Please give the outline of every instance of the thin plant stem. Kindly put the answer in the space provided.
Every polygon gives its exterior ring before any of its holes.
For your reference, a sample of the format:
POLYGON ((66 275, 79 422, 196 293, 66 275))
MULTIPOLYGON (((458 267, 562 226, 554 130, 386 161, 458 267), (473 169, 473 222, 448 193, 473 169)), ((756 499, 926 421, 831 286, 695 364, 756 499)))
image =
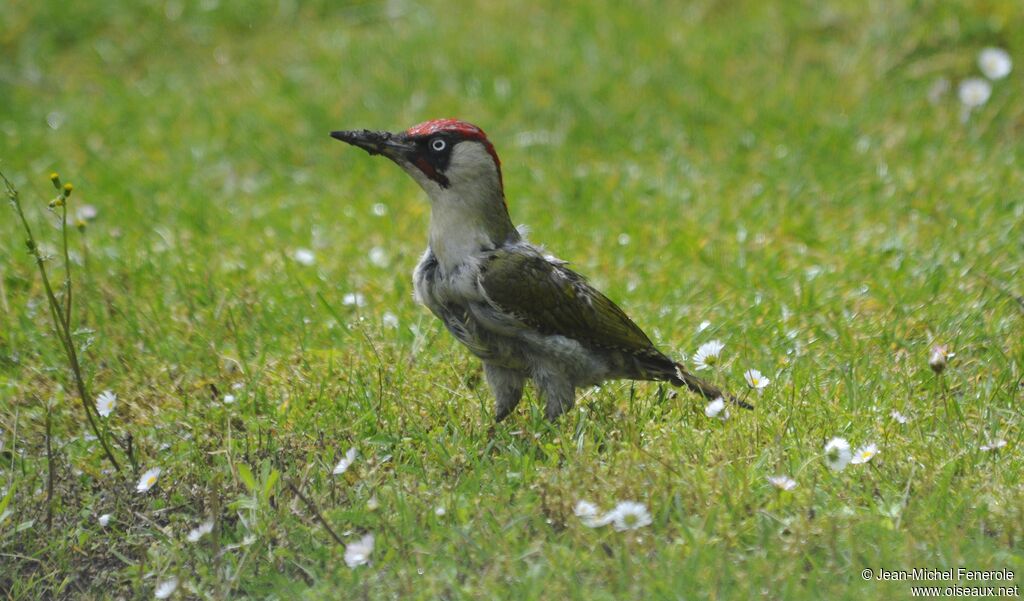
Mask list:
POLYGON ((52 413, 52 407, 50 403, 47 403, 45 422, 46 436, 45 440, 46 446, 48 476, 47 485, 47 498, 46 523, 48 532, 52 528, 53 508, 54 478, 54 466, 52 446, 52 421, 51 417, 52 413))
POLYGON ((324 528, 335 541, 339 545, 344 546, 344 542, 331 527, 323 517, 317 507, 313 502, 300 492, 299 488, 295 486, 293 482, 288 482, 287 486, 298 498, 304 502, 315 518, 324 528))
POLYGON ((64 318, 67 330, 70 330, 72 301, 72 290, 71 267, 69 255, 67 224, 67 217, 68 195, 64 193, 64 199, 61 205, 61 221, 62 241, 65 271, 64 285, 65 293, 64 301, 65 307, 64 318))
MULTIPOLYGON (((100 430, 92 413, 91 396, 87 390, 71 336, 69 320, 63 318, 66 313, 62 310, 60 302, 56 299, 45 267, 45 263, 20 204, 18 192, 1 171, 0 176, 3 180, 10 200, 24 228, 27 238, 27 245, 39 269, 58 337, 61 341, 72 370, 77 391, 91 429, 99 441, 105 455, 114 467, 120 473, 121 468, 100 430)), ((70 312, 70 299, 66 310, 70 312)), ((70 271, 66 277, 70 281, 70 271)), ((66 226, 64 234, 66 239, 66 226)), ((65 254, 67 249, 65 241, 65 254)), ((68 291, 70 295, 70 285, 68 291)))

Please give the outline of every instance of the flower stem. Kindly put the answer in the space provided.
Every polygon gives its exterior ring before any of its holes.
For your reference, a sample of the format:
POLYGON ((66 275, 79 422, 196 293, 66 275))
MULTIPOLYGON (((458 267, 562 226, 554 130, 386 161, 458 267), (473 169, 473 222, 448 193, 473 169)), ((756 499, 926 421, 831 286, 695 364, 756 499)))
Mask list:
POLYGON ((57 334, 62 344, 74 377, 76 388, 91 429, 101 444, 104 454, 118 472, 121 470, 120 466, 99 429, 92 412, 91 397, 87 390, 70 332, 70 310, 71 306, 70 265, 68 261, 66 222, 66 205, 64 209, 63 219, 64 251, 67 270, 65 278, 67 295, 65 307, 56 299, 46 270, 44 260, 20 204, 18 192, 1 171, 0 176, 3 180, 10 200, 24 228, 27 238, 27 245, 39 269, 57 334))

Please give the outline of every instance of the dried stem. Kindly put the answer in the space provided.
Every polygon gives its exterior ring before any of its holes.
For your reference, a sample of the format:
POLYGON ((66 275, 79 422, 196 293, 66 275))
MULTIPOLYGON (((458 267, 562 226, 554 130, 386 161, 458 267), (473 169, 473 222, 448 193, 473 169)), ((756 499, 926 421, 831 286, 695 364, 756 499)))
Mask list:
POLYGON ((48 476, 47 487, 47 498, 46 521, 48 532, 52 527, 54 481, 55 477, 54 472, 54 465, 51 438, 52 440, 52 428, 51 417, 52 409, 51 405, 47 403, 45 422, 46 436, 45 440, 46 446, 48 476))
POLYGON ((313 502, 301 493, 297 487, 292 482, 288 482, 287 486, 297 497, 303 501, 319 523, 320 523, 338 544, 344 546, 344 542, 331 527, 323 517, 313 502))

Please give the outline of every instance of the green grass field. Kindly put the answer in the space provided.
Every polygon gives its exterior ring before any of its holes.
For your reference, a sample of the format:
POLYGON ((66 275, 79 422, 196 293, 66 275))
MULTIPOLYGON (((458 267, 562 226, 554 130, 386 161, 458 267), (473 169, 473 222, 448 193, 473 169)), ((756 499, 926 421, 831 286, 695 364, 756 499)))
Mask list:
POLYGON ((591 2, 529 7, 514 3, 149 0, 129 4, 14 0, 0 11, 0 169, 16 186, 60 300, 64 260, 49 172, 74 185, 69 215, 89 204, 97 216, 68 234, 73 283, 72 337, 90 395, 116 392, 116 408, 99 422, 122 469, 116 473, 92 435, 15 210, 0 222, 0 599, 151 599, 159 584, 177 577, 179 599, 909 599, 913 582, 863 581, 863 569, 1013 570, 1012 587, 1024 582, 1024 418, 1024 188, 1023 9, 1017 0, 591 2), (430 205, 415 184, 395 167, 328 138, 330 129, 402 129, 431 117, 460 116, 485 128, 501 155, 511 217, 618 302, 664 350, 686 357, 710 339, 726 343, 712 380, 744 392, 743 371, 756 367, 772 380, 749 413, 735 410, 725 422, 705 417, 703 398, 650 383, 617 382, 581 393, 578 408, 551 426, 532 388, 515 416, 497 425, 480 366, 411 295, 410 273, 425 246, 430 205), (986 46, 1005 47, 1019 64, 965 120, 957 83, 979 75, 977 53, 986 46), (626 499, 645 503, 653 522, 639 529, 588 528, 572 511, 581 499, 606 509, 626 499), (872 461, 833 472, 822 451, 833 436, 880 448, 872 461), (344 546, 375 535, 370 564, 348 568, 344 546), (937 343, 956 353, 941 377, 929 370, 929 351, 937 343), (163 471, 148 493, 135 492, 141 473, 156 466, 163 471), (331 470, 352 446, 359 455, 344 475, 331 470), (210 517, 214 531, 192 543, 187 533, 210 517), (782 492, 767 479, 792 475, 797 488, 782 492))

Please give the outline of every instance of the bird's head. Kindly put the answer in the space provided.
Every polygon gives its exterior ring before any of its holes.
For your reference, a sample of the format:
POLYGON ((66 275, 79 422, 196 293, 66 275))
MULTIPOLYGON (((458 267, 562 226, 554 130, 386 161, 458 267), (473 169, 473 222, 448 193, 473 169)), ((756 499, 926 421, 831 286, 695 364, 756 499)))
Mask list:
POLYGON ((417 182, 434 202, 450 198, 470 199, 486 197, 504 199, 500 162, 493 146, 481 129, 469 123, 455 119, 439 119, 425 122, 398 133, 366 130, 338 131, 331 132, 332 137, 363 149, 372 155, 383 155, 397 164, 417 182))

